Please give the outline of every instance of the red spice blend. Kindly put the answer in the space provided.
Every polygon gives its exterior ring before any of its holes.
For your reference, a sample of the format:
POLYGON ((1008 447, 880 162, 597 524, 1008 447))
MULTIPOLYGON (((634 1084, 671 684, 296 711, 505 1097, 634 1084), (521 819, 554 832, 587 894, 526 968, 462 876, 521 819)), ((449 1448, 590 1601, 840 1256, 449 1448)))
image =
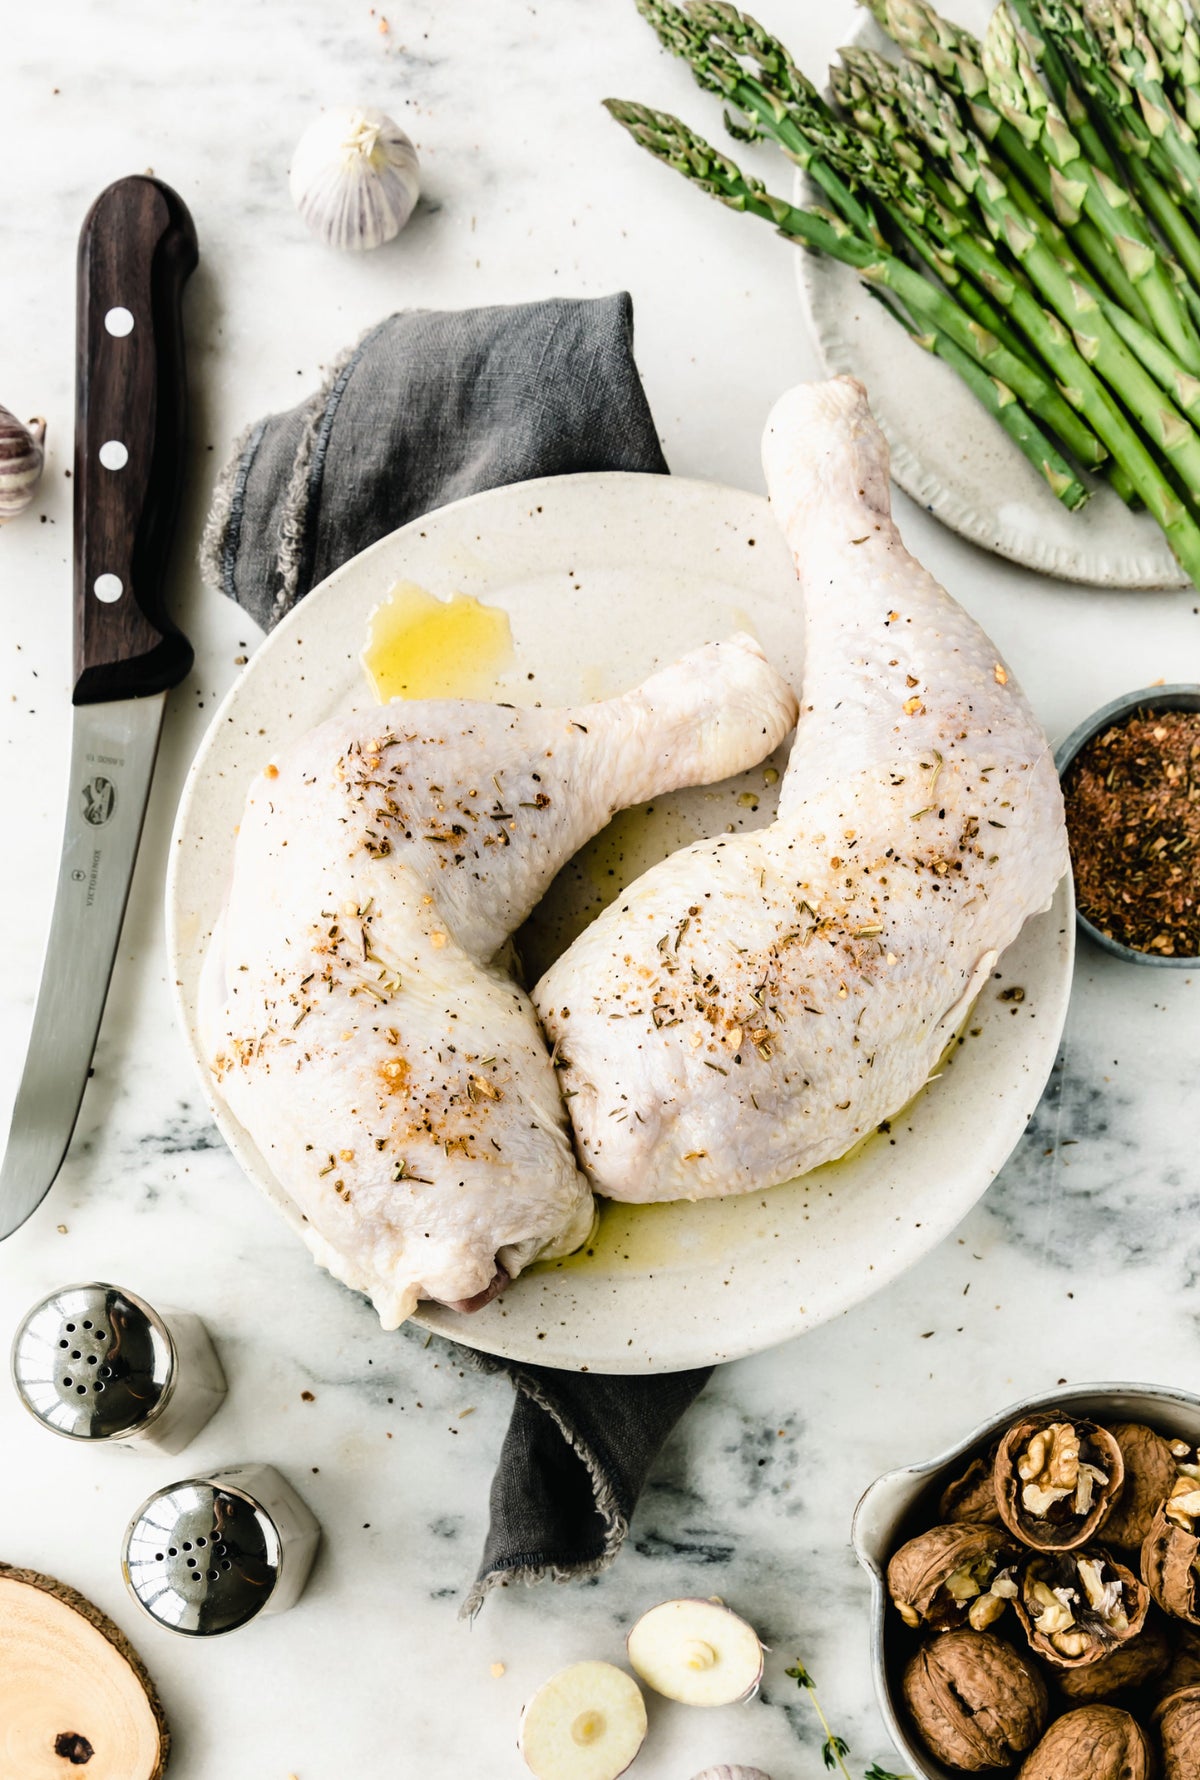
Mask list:
POLYGON ((1200 712, 1143 710, 1090 739, 1070 764, 1063 781, 1069 839, 1079 905, 1085 916, 1108 937, 1137 950, 1169 957, 1200 957, 1200 712))

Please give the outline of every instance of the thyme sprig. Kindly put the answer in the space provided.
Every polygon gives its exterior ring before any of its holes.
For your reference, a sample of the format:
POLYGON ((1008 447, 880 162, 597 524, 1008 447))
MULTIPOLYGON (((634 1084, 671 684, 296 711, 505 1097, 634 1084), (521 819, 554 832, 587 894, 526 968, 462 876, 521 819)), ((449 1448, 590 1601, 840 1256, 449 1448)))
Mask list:
MULTIPOLYGON (((802 1663, 798 1662, 786 1671, 787 1676, 797 1681, 798 1685, 807 1692, 825 1735, 825 1740, 822 1746, 822 1758, 826 1770, 840 1772, 844 1780, 854 1780, 845 1758, 851 1754, 847 1740, 833 1731, 819 1700, 813 1679, 802 1663)), ((865 1772, 863 1780, 912 1780, 912 1776, 895 1774, 872 1762, 865 1772)))

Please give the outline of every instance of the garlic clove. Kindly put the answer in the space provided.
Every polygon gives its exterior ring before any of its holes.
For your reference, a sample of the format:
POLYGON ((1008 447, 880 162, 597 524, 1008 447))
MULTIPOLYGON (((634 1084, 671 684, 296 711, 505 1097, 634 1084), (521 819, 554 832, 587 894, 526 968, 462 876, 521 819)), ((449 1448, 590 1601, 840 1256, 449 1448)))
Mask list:
POLYGON ((657 1692, 682 1703, 699 1706, 727 1705, 750 1698, 757 1690, 763 1671, 763 1649, 755 1630, 721 1603, 698 1599, 667 1601, 643 1614, 626 1638, 629 1662, 640 1678, 657 1692))
POLYGON ((46 421, 36 417, 26 425, 20 421, 6 408, 0 405, 0 526, 16 517, 31 504, 43 470, 46 421))
POLYGON ((582 1661, 565 1668, 540 1687, 525 1707, 519 1733, 519 1751, 536 1780, 618 1780, 635 1758, 646 1736, 647 1718, 644 1700, 635 1681, 624 1671, 602 1661, 582 1661))
POLYGON ((407 224, 419 196, 419 162, 413 143, 391 118, 375 108, 340 107, 321 112, 301 138, 294 153, 289 182, 293 201, 310 230, 328 245, 351 251, 368 251, 392 239, 407 224))
POLYGON ((708 1768, 693 1777, 693 1780, 771 1780, 769 1776, 760 1768, 741 1765, 731 1765, 722 1763, 708 1768))

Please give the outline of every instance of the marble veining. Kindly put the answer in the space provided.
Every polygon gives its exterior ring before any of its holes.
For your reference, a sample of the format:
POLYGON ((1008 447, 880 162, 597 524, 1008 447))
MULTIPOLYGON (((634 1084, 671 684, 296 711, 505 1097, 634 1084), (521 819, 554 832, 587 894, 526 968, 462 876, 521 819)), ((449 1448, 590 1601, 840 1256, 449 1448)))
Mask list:
MULTIPOLYGON (((62 1574, 129 1631, 158 1679, 176 1734, 173 1780, 331 1780, 377 1772, 520 1780, 514 1732, 521 1701, 555 1666, 585 1654, 619 1659, 623 1632, 642 1608, 675 1592, 719 1593, 754 1619, 772 1651, 758 1701, 705 1715, 651 1701, 651 1734, 635 1774, 679 1780, 718 1760, 757 1763, 780 1780, 818 1773, 820 1733, 783 1669, 802 1653, 859 1765, 892 1760, 869 1688, 866 1584, 848 1548, 852 1505, 879 1470, 934 1454, 994 1407, 1060 1380, 1119 1377, 1194 1386, 1200 1367, 1198 1195, 1200 986, 1185 974, 1131 970, 1083 945, 1059 1071, 1023 1141, 990 1193, 956 1233, 892 1288, 799 1342, 723 1370, 666 1446, 617 1569, 587 1584, 494 1596, 473 1627, 456 1617, 481 1542, 490 1476, 508 1415, 508 1385, 466 1370, 423 1334, 382 1335, 370 1308, 320 1273, 217 1141, 174 1024, 164 962, 161 886, 173 812, 190 754, 256 637, 248 620, 200 584, 192 566, 212 478, 244 423, 315 388, 324 364, 388 309, 632 289, 641 366, 672 469, 758 489, 760 424, 782 386, 818 369, 801 331, 788 248, 641 159, 598 108, 609 92, 662 104, 719 133, 718 107, 655 47, 630 0, 382 0, 181 0, 63 0, 55 7, 6 8, 0 115, 25 152, 0 206, 0 401, 49 420, 47 472, 34 511, 0 535, 0 744, 9 832, 0 867, 9 938, 0 986, 0 1118, 6 1122, 34 997, 59 835, 67 749, 74 256, 82 214, 105 182, 149 165, 179 189, 197 219, 202 261, 188 294, 194 450, 170 598, 197 647, 197 671, 173 699, 117 971, 75 1144, 52 1197, 0 1254, 0 1337, 40 1294, 71 1279, 106 1278, 205 1316, 231 1376, 230 1399, 184 1458, 77 1449, 37 1428, 0 1383, 0 1558, 62 1574), (196 1647, 140 1621, 124 1592, 116 1561, 125 1520, 153 1488, 208 1466, 252 1457, 279 1464, 324 1522, 326 1540, 306 1598, 290 1615, 196 1647), (349 99, 388 108, 419 144, 426 191, 410 229, 376 256, 341 258, 312 243, 286 197, 287 156, 316 107, 349 99)), ((1056 737, 1110 696, 1157 679, 1200 679, 1200 617, 1194 595, 1122 595, 1056 585, 965 547, 900 498, 907 541, 988 626, 1056 737)), ((851 1, 763 0, 762 11, 815 75, 852 24, 851 1)))

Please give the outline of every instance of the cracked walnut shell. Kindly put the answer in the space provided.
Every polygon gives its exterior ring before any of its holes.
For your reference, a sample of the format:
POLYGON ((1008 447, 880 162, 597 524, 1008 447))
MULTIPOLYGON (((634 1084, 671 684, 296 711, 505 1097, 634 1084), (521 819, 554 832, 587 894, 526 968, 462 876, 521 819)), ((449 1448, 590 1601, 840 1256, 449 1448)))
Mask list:
POLYGON ((1120 1448, 1125 1470, 1125 1481, 1119 1497, 1104 1523, 1105 1544, 1130 1551, 1139 1550, 1149 1531, 1156 1512, 1170 1494, 1178 1478, 1178 1461, 1166 1439, 1149 1427, 1135 1423, 1113 1423, 1108 1429, 1120 1448))
POLYGON ((1176 1486, 1176 1493, 1157 1512, 1141 1551, 1142 1576, 1155 1600, 1167 1613, 1192 1625, 1200 1626, 1200 1602, 1197 1598, 1200 1558, 1200 1540, 1194 1528, 1200 1515, 1200 1491, 1192 1479, 1182 1478, 1176 1486))
POLYGON ((1094 1551, 1033 1554, 1023 1565, 1016 1611, 1035 1655, 1055 1667, 1064 1669, 1094 1664, 1115 1647, 1137 1637, 1145 1623, 1150 1597, 1144 1582, 1102 1550, 1094 1551))
POLYGON ((1045 1681, 1030 1662, 994 1634, 963 1629, 944 1633, 921 1648, 910 1661, 903 1676, 903 1695, 918 1731, 930 1751, 947 1765, 969 1771, 1005 1768, 1035 1745, 1049 1714, 1045 1681))
POLYGON ((1020 1769, 1017 1780, 1109 1780, 1152 1780, 1155 1770, 1153 1754, 1147 1735, 1129 1713, 1108 1705, 1088 1705, 1067 1713, 1053 1724, 1020 1769))
POLYGON ((1056 1678, 1059 1691, 1073 1704, 1104 1700, 1142 1687, 1163 1675, 1171 1659, 1171 1640, 1164 1620, 1156 1613, 1136 1635, 1117 1645, 1091 1663, 1062 1669, 1056 1678))
POLYGON ((1154 1712, 1152 1722, 1158 1732, 1163 1760, 1163 1780, 1193 1780, 1200 1771, 1200 1686, 1193 1686, 1178 1691, 1164 1698, 1154 1712))
POLYGON ((1021 1541, 1039 1551, 1066 1551, 1080 1547, 1094 1537, 1120 1493, 1125 1475, 1120 1448, 1111 1434, 1093 1422, 1051 1409, 1018 1421, 1002 1438, 996 1456, 994 1472, 996 1495, 1002 1520, 1021 1541))
POLYGON ((942 1522, 969 1522, 973 1524, 1000 1524, 1001 1518, 995 1490, 994 1466, 996 1449, 994 1445, 987 1453, 973 1458, 963 1472, 945 1487, 939 1502, 939 1516, 942 1522))
POLYGON ((892 1600, 904 1622, 913 1629, 923 1625, 936 1632, 968 1625, 982 1631, 999 1619, 1008 1601, 1016 1597, 1017 1586, 1010 1572, 1017 1556, 1007 1532, 1000 1526, 961 1524, 940 1525, 908 1541, 890 1558, 886 1583, 892 1600))
POLYGON ((1168 1695, 1200 1684, 1200 1629, 1191 1627, 1179 1621, 1167 1621, 1173 1634, 1173 1648, 1170 1662, 1157 1690, 1160 1700, 1168 1695))

